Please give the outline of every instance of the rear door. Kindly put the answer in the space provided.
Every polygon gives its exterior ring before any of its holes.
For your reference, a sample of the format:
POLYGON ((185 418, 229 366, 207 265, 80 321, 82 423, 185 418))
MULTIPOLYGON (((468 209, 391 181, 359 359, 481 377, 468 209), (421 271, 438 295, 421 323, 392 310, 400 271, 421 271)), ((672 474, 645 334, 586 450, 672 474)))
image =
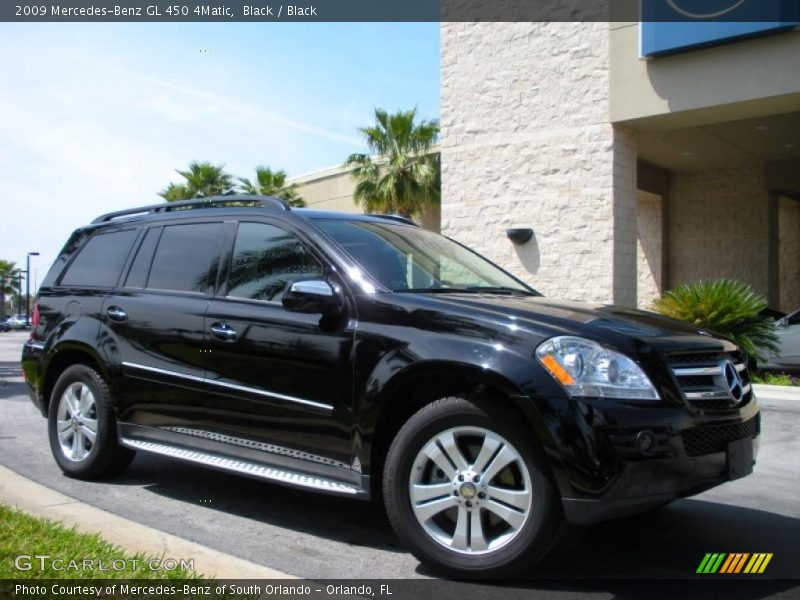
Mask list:
POLYGON ((147 227, 143 230, 138 248, 123 283, 104 301, 102 316, 105 336, 101 336, 101 344, 110 362, 121 368, 125 381, 118 394, 121 421, 150 428, 171 429, 196 426, 204 420, 207 401, 204 384, 204 315, 210 301, 218 267, 223 225, 221 221, 182 221, 147 227))

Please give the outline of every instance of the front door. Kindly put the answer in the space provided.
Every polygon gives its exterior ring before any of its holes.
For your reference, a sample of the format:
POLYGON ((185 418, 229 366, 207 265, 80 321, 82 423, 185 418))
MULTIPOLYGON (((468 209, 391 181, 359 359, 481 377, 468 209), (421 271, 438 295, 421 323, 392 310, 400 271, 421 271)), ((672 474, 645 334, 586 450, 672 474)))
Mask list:
POLYGON ((355 330, 346 323, 337 328, 321 325, 321 315, 290 312, 281 305, 281 298, 286 287, 291 281, 323 279, 326 268, 323 258, 284 223, 266 222, 238 222, 227 274, 227 281, 220 293, 210 304, 206 316, 208 346, 206 378, 210 390, 217 390, 218 400, 210 416, 210 427, 217 429, 215 438, 236 446, 263 450, 267 461, 324 474, 329 467, 334 472, 352 467, 351 431, 349 425, 353 390, 352 351, 355 330))

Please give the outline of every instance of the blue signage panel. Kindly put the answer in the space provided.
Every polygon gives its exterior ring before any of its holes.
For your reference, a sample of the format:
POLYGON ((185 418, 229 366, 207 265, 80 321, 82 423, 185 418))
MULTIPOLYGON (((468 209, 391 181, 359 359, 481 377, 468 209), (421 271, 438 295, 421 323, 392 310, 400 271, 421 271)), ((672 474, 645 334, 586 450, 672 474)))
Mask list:
POLYGON ((651 57, 680 52, 750 37, 790 30, 800 26, 800 2, 783 0, 642 0, 641 47, 641 57, 651 57))

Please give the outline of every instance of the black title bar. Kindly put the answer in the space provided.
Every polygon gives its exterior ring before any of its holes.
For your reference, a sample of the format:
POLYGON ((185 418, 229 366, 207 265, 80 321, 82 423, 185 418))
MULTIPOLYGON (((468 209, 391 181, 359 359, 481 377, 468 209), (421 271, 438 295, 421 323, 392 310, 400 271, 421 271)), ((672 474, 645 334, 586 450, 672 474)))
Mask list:
POLYGON ((731 22, 800 22, 800 0, 300 0, 289 2, 281 0, 57 0, 1 0, 0 5, 0 21, 9 22, 315 22, 433 22, 441 21, 470 22, 480 21, 493 22, 553 21, 576 22, 682 21, 731 22))

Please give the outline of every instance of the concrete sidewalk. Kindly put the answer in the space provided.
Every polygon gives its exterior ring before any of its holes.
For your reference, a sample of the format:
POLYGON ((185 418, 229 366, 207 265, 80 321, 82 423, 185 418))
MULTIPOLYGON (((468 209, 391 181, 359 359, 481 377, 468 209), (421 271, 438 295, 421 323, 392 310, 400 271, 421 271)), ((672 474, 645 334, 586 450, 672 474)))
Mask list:
POLYGON ((74 526, 81 532, 99 534, 106 540, 131 553, 142 553, 150 555, 162 555, 166 558, 193 560, 196 572, 207 577, 231 579, 292 579, 294 576, 229 555, 140 524, 86 504, 30 480, 0 465, 0 502, 13 506, 29 514, 59 521, 69 527, 74 526))
POLYGON ((756 397, 769 397, 770 399, 781 400, 800 400, 800 387, 768 385, 764 384, 754 384, 753 387, 756 397))

